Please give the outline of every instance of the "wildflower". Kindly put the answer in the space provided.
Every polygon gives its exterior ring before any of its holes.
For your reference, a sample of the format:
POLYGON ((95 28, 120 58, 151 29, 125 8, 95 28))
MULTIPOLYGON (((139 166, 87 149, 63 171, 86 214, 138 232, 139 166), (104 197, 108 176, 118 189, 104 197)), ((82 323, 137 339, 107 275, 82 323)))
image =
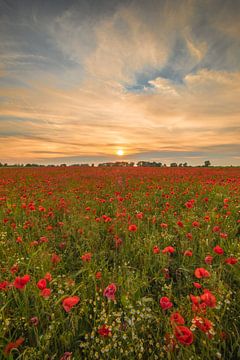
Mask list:
POLYGON ((111 331, 108 326, 104 324, 105 325, 100 326, 102 327, 98 329, 99 336, 100 335, 103 337, 107 337, 112 335, 111 331))
POLYGON ((9 282, 8 281, 4 281, 0 283, 0 292, 2 290, 6 290, 6 289, 9 284, 9 282))
POLYGON ((187 346, 191 345, 193 341, 193 334, 190 329, 184 326, 177 326, 175 329, 175 336, 180 343, 187 346))
POLYGON ((212 230, 214 232, 220 232, 220 226, 214 226, 212 230))
POLYGON ((83 262, 90 262, 92 255, 93 254, 89 252, 84 254, 81 256, 81 258, 83 262))
POLYGON ((196 282, 193 282, 193 284, 197 289, 198 287, 198 289, 202 287, 200 283, 196 282))
POLYGON ((195 276, 200 279, 201 278, 210 277, 210 274, 206 269, 202 268, 197 268, 195 271, 195 276))
POLYGON ((162 251, 163 254, 168 253, 172 254, 173 252, 174 254, 175 250, 172 246, 169 246, 165 247, 162 251))
POLYGON ((12 349, 16 349, 24 342, 24 338, 20 337, 20 338, 15 341, 16 342, 11 342, 8 344, 6 346, 4 350, 4 353, 6 356, 9 355, 12 349))
POLYGON ((52 280, 52 275, 48 272, 47 272, 44 277, 44 279, 45 279, 49 282, 53 281, 52 280))
POLYGON ((172 307, 173 305, 173 304, 168 297, 162 297, 159 301, 160 305, 163 310, 166 310, 172 307))
POLYGON ((30 323, 34 326, 37 326, 39 324, 39 320, 38 317, 33 317, 30 319, 30 323))
POLYGON ((45 298, 48 298, 51 294, 51 289, 47 288, 45 288, 41 291, 40 295, 45 298))
POLYGON ((173 312, 175 313, 172 313, 170 317, 170 321, 172 325, 183 325, 185 322, 184 318, 177 312, 173 312))
POLYGON ((18 264, 14 264, 11 268, 10 271, 13 275, 14 274, 18 272, 19 271, 19 267, 18 264))
POLYGON ((195 325, 197 327, 203 332, 208 334, 209 332, 213 327, 213 325, 211 321, 205 318, 199 317, 194 317, 194 319, 192 321, 195 325))
POLYGON ((159 254, 160 252, 160 250, 158 246, 154 246, 153 249, 153 253, 155 254, 159 254))
POLYGON ((204 260, 206 264, 211 265, 213 260, 213 257, 211 255, 207 255, 205 258, 205 260, 204 260))
POLYGON ((198 221, 194 221, 192 224, 193 227, 200 227, 200 223, 198 221))
POLYGON ((230 257, 226 259, 225 258, 225 263, 228 264, 233 265, 237 263, 238 261, 238 259, 232 256, 230 257))
POLYGON ((49 240, 48 239, 46 236, 41 236, 39 242, 40 243, 48 243, 49 240))
POLYGON ((184 253, 184 257, 185 256, 191 257, 193 254, 194 253, 190 250, 186 250, 184 253))
POLYGON ((68 297, 63 300, 62 304, 65 311, 68 312, 72 309, 72 307, 76 305, 80 300, 81 299, 77 296, 71 296, 73 297, 68 297))
POLYGON ((216 306, 216 298, 208 289, 204 289, 203 292, 204 292, 200 297, 201 299, 208 307, 213 308, 216 306))
POLYGON ((46 279, 40 279, 37 284, 37 287, 41 290, 45 289, 47 285, 47 283, 46 279))
POLYGON ((186 208, 190 209, 193 208, 195 200, 194 199, 187 201, 185 204, 186 208))
POLYGON ((102 275, 102 273, 100 271, 96 273, 95 276, 96 279, 101 279, 102 275))
POLYGON ((216 254, 220 255, 224 254, 224 250, 218 245, 216 247, 215 246, 213 250, 216 254))
POLYGON ((184 226, 183 222, 182 221, 178 221, 177 224, 179 227, 183 228, 184 226))
POLYGON ((14 281, 13 286, 18 289, 24 289, 25 285, 30 281, 30 276, 26 274, 27 275, 25 275, 22 277, 17 277, 14 281))
POLYGON ((23 241, 21 236, 18 236, 16 240, 17 243, 22 243, 23 241))
POLYGON ((103 295, 106 297, 110 300, 115 300, 115 294, 117 290, 117 288, 115 284, 113 283, 109 285, 104 289, 103 295))
POLYGON ((59 257, 58 255, 54 253, 51 258, 51 262, 56 265, 57 264, 61 261, 60 255, 59 257))
POLYGON ((61 358, 59 359, 62 360, 70 360, 72 355, 72 352, 65 352, 61 358))
POLYGON ((143 219, 143 214, 144 213, 140 212, 136 214, 136 217, 139 219, 143 219))
POLYGON ((134 224, 130 224, 132 225, 129 225, 128 230, 132 232, 138 231, 137 230, 137 226, 134 224))

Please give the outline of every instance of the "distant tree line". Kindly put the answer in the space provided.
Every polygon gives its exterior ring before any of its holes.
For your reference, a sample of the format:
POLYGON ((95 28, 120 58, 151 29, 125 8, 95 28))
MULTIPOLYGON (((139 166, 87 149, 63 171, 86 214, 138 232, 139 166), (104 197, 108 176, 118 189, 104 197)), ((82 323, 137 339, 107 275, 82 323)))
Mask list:
MULTIPOLYGON (((167 165, 160 162, 152 161, 139 161, 135 164, 134 162, 120 161, 116 161, 118 162, 108 162, 100 163, 99 162, 98 167, 135 167, 133 166, 140 167, 167 167, 167 165)), ((51 164, 45 165, 32 163, 22 164, 15 164, 1 163, 0 161, 0 168, 7 167, 21 168, 38 167, 88 167, 92 167, 96 166, 92 163, 93 164, 83 163, 79 163, 68 165, 64 163, 59 165, 51 164)), ((187 164, 187 162, 181 163, 172 162, 169 166, 172 167, 191 167, 193 166, 187 164)), ((209 167, 211 166, 211 162, 209 160, 205 160, 203 165, 199 165, 194 167, 209 167)), ((229 166, 232 167, 232 165, 229 166)))

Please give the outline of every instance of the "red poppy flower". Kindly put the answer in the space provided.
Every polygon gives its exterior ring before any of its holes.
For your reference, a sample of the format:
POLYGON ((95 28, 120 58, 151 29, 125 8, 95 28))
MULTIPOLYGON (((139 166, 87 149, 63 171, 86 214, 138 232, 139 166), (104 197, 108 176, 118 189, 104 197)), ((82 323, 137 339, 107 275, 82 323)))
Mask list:
POLYGON ((47 285, 47 283, 46 279, 40 279, 37 284, 37 287, 41 290, 45 289, 47 285))
POLYGON ((61 260, 60 256, 56 255, 58 254, 53 254, 51 258, 51 262, 54 264, 58 264, 61 260))
POLYGON ((220 237, 224 239, 227 239, 228 235, 225 233, 220 233, 220 237))
POLYGON ((205 258, 205 260, 204 260, 206 264, 211 265, 213 260, 213 257, 211 255, 207 255, 205 258))
POLYGON ((130 224, 132 225, 129 225, 128 230, 132 232, 138 231, 137 230, 137 226, 134 224, 130 224))
POLYGON ((205 333, 208 333, 213 327, 213 325, 211 321, 205 318, 204 318, 197 316, 198 317, 194 317, 194 319, 192 321, 199 329, 205 333))
POLYGON ((160 305, 163 310, 166 310, 172 307, 173 305, 173 304, 168 297, 162 297, 159 301, 160 305))
POLYGON ((226 259, 225 258, 225 263, 232 265, 236 264, 238 261, 238 259, 232 256, 233 257, 230 257, 226 259))
POLYGON ((0 292, 2 290, 6 290, 6 289, 9 284, 9 282, 8 281, 4 281, 0 283, 0 292))
POLYGON ((96 280, 97 279, 101 279, 102 275, 102 273, 101 272, 97 272, 95 275, 96 280))
POLYGON ((47 272, 44 277, 44 279, 45 279, 49 282, 53 281, 52 280, 52 275, 48 272, 47 272))
POLYGON ((19 265, 18 264, 15 264, 11 267, 10 271, 13 275, 14 274, 18 272, 19 270, 19 265))
POLYGON ((90 262, 92 255, 93 254, 89 252, 84 254, 81 256, 82 261, 86 262, 90 262))
POLYGON ((220 226, 214 226, 212 231, 215 232, 220 232, 220 226))
POLYGON ((138 219, 143 219, 143 213, 141 212, 139 213, 137 213, 136 216, 138 219))
POLYGON ((160 250, 158 246, 154 246, 153 249, 153 253, 155 254, 159 254, 160 250))
POLYGON ((109 285, 104 289, 103 295, 106 297, 111 300, 115 300, 115 294, 117 290, 117 288, 115 284, 113 283, 109 285))
POLYGON ((210 277, 210 274, 206 269, 202 268, 197 268, 195 271, 195 276, 200 279, 201 278, 210 277))
POLYGON ((183 228, 184 226, 183 222, 182 221, 178 221, 177 224, 179 227, 183 228))
POLYGON ((32 326, 37 326, 39 324, 39 320, 38 317, 32 317, 30 320, 30 324, 34 325, 32 326))
POLYGON ((6 346, 4 350, 4 354, 7 355, 9 355, 12 349, 16 349, 24 342, 24 338, 20 337, 20 338, 15 341, 16 342, 11 342, 8 344, 6 346))
POLYGON ((191 257, 193 254, 194 253, 190 250, 186 250, 184 253, 184 257, 185 256, 191 257))
POLYGON ((213 250, 216 254, 220 255, 224 254, 224 250, 218 245, 216 246, 215 246, 213 250))
POLYGON ((47 288, 45 288, 41 291, 40 295, 45 298, 48 298, 51 294, 51 289, 47 288))
POLYGON ((107 337, 112 335, 111 331, 108 326, 104 324, 103 326, 102 324, 102 327, 98 329, 99 336, 100 335, 104 337, 107 337))
POLYGON ((216 306, 216 298, 208 289, 204 289, 204 293, 200 296, 201 299, 208 307, 213 308, 216 306))
POLYGON ((170 317, 170 321, 172 325, 183 325, 185 322, 184 318, 177 312, 173 312, 175 313, 172 313, 170 317))
POLYGON ((72 309, 72 307, 76 305, 80 300, 81 299, 77 296, 71 296, 73 297, 68 297, 63 300, 62 304, 65 311, 68 312, 72 309))
POLYGON ((198 289, 202 287, 200 283, 196 282, 193 282, 193 284, 197 289, 198 287, 198 289))
POLYGON ((17 277, 14 281, 13 286, 18 289, 23 289, 25 286, 30 280, 30 276, 26 274, 27 275, 25 275, 22 277, 17 277))
POLYGON ((187 346, 191 345, 193 341, 193 334, 190 330, 190 329, 184 326, 177 326, 175 329, 175 336, 180 343, 187 346))
POLYGON ((175 250, 172 246, 169 246, 165 247, 162 251, 163 254, 168 253, 172 254, 173 252, 174 254, 175 250))

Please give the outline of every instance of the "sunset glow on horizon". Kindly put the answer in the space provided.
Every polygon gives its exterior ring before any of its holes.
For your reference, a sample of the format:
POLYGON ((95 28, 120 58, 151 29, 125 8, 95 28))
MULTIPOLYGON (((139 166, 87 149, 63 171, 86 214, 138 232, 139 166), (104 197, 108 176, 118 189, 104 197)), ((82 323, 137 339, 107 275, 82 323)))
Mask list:
POLYGON ((113 160, 124 155, 125 161, 151 160, 168 164, 174 161, 196 165, 208 160, 214 165, 240 165, 240 61, 240 2, 219 0, 207 1, 187 0, 179 1, 99 0, 25 1, 0 0, 0 162, 52 164, 95 163, 113 160))

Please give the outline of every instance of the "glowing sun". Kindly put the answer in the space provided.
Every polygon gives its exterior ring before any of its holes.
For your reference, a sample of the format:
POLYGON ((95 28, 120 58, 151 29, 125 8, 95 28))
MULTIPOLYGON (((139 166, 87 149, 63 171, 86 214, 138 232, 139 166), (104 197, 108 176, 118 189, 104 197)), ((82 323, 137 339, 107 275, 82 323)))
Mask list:
POLYGON ((118 149, 117 152, 116 152, 118 156, 120 156, 124 155, 124 151, 122 149, 118 149))

